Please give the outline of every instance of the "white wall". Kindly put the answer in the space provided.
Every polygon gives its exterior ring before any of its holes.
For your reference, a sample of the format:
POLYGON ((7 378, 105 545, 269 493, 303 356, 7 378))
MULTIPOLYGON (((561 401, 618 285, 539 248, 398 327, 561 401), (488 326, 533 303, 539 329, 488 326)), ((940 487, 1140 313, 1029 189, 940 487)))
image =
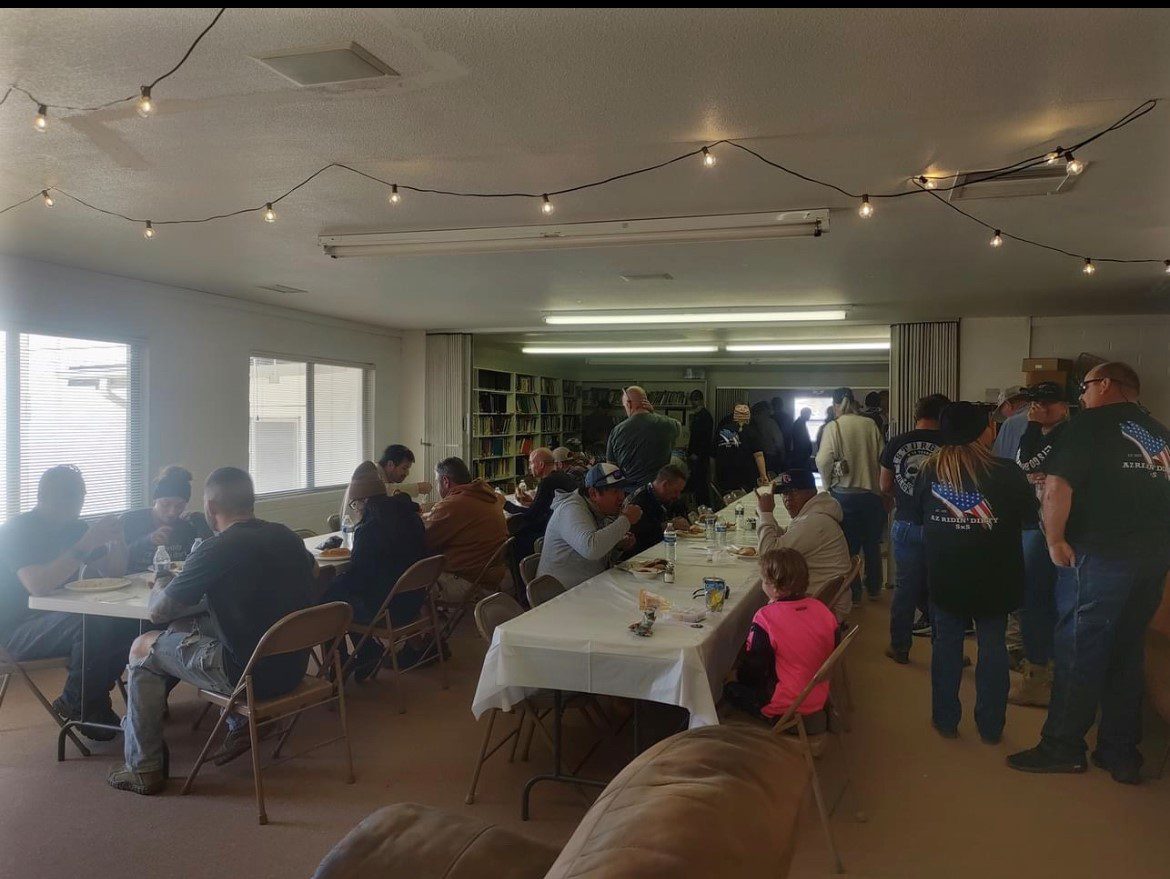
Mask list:
MULTIPOLYGON (((397 332, 219 296, 0 255, 0 325, 7 329, 114 340, 136 340, 146 343, 146 360, 148 477, 168 463, 182 463, 195 474, 197 484, 216 466, 248 466, 248 356, 254 351, 369 364, 375 368, 373 448, 395 441, 399 419, 401 343, 397 332)), ((325 491, 264 501, 258 507, 259 515, 297 527, 323 530, 323 517, 339 508, 340 491, 325 491)))
POLYGON ((959 342, 960 346, 960 399, 976 401, 994 401, 1004 387, 1022 384, 1022 360, 1030 356, 1030 318, 1025 317, 963 319, 960 324, 959 342))

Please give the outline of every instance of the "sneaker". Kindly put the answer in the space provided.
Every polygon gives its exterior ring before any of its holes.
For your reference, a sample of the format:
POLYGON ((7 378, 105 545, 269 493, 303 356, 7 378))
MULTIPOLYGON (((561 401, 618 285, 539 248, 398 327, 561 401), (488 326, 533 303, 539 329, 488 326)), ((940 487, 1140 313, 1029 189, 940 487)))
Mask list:
POLYGON ((148 796, 160 793, 166 788, 166 778, 162 771, 137 772, 124 765, 110 773, 106 782, 115 789, 134 792, 140 795, 148 796))
MULTIPOLYGON (((93 741, 104 742, 113 740, 118 735, 118 730, 102 728, 104 726, 121 727, 121 720, 109 703, 105 705, 90 706, 86 708, 85 719, 101 726, 82 725, 77 728, 85 737, 93 741)), ((53 711, 64 721, 79 721, 82 717, 80 710, 66 702, 62 695, 52 702, 53 711)))
POLYGON ((1141 772, 1142 761, 1140 755, 1127 759, 1107 759, 1099 749, 1093 751, 1090 756, 1093 764, 1099 768, 1109 771, 1114 781, 1123 784, 1137 785, 1142 783, 1141 772))
POLYGON ((1022 772, 1039 773, 1053 773, 1076 774, 1087 772, 1087 765, 1083 755, 1075 759, 1061 759, 1054 756, 1044 749, 1041 744, 1034 748, 1009 755, 1006 759, 1007 764, 1012 768, 1022 772))
MULTIPOLYGON (((251 747, 251 740, 248 726, 245 724, 237 728, 230 728, 224 738, 220 751, 212 758, 214 765, 220 766, 226 765, 249 751, 251 747)), ((267 724, 257 729, 260 740, 269 739, 277 730, 277 726, 273 724, 267 724)))
POLYGON ((932 633, 932 626, 928 617, 923 616, 919 616, 917 620, 913 623, 912 630, 913 636, 920 637, 930 637, 932 633))
POLYGON ((959 736, 957 729, 953 727, 943 727, 932 721, 932 726, 941 737, 948 739, 957 739, 959 736))
POLYGON ((1008 696, 1008 702, 1016 705, 1027 706, 1048 707, 1051 698, 1052 678, 1052 673, 1048 665, 1039 665, 1025 661, 1021 677, 1013 683, 1008 696))
POLYGON ((891 659, 895 662, 902 665, 909 664, 909 655, 908 651, 899 651, 891 646, 886 648, 884 655, 891 659))

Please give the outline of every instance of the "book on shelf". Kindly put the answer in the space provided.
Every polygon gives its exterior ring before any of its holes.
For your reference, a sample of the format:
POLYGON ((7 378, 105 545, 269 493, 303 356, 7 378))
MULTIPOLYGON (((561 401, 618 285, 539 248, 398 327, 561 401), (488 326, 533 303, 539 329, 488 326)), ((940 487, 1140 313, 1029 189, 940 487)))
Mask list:
POLYGON ((523 414, 536 414, 539 410, 538 398, 533 396, 524 396, 518 394, 516 399, 517 411, 523 414))
POLYGON ((516 391, 523 393, 535 393, 535 377, 530 375, 516 375, 516 391))
POLYGON ((509 479, 513 477, 511 459, 503 459, 501 460, 478 460, 474 462, 476 476, 488 480, 509 479))
POLYGON ((528 456, 536 446, 535 443, 535 436, 529 435, 527 436, 518 436, 517 441, 516 452, 517 456, 528 456))
POLYGON ((510 424, 513 416, 509 415, 501 415, 497 416, 477 416, 475 424, 475 432, 477 436, 493 436, 503 434, 507 434, 511 432, 510 424))
POLYGON ((518 415, 517 420, 516 432, 519 434, 533 434, 537 432, 539 428, 539 418, 534 415, 518 415))
POLYGON ((540 393, 546 395, 554 395, 558 393, 556 389, 556 379, 550 378, 540 378, 540 393))
POLYGON ((496 438, 484 438, 476 441, 477 456, 482 458, 511 456, 511 439, 507 437, 500 437, 496 438))
POLYGON ((479 392, 478 397, 478 401, 479 407, 478 412, 483 413, 505 413, 507 410, 507 396, 499 394, 479 392))

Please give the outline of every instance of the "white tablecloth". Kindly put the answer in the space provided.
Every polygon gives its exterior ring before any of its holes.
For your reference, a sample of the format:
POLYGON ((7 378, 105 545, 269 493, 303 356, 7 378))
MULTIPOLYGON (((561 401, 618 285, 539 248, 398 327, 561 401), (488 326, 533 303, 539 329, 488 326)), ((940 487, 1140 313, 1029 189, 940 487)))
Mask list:
POLYGON ((78 593, 61 588, 43 596, 30 596, 28 602, 29 609, 132 619, 148 620, 147 606, 150 590, 147 573, 136 573, 125 576, 131 585, 118 590, 96 593, 78 593))
MULTIPOLYGON (((705 540, 681 539, 678 543, 675 584, 665 584, 661 578, 646 582, 616 568, 605 572, 497 628, 485 658, 472 709, 477 718, 492 707, 509 708, 533 690, 542 688, 618 696, 677 705, 689 710, 691 727, 718 724, 715 706, 724 679, 744 641, 752 617, 765 601, 758 584, 757 561, 734 558, 716 565, 706 562, 705 540), (627 627, 641 618, 637 598, 642 587, 665 597, 675 606, 702 607, 702 599, 691 598, 706 576, 723 576, 732 594, 721 613, 709 613, 699 629, 661 616, 649 638, 638 637, 627 627)), ((755 515, 755 497, 751 494, 742 500, 747 515, 755 515)), ((665 557, 661 543, 640 557, 665 557)), ((744 532, 739 542, 755 544, 755 532, 744 532)), ((731 508, 721 511, 722 519, 734 521, 731 508)), ((730 529, 728 542, 736 542, 736 531, 730 529)), ((782 506, 777 515, 785 519, 782 506)))

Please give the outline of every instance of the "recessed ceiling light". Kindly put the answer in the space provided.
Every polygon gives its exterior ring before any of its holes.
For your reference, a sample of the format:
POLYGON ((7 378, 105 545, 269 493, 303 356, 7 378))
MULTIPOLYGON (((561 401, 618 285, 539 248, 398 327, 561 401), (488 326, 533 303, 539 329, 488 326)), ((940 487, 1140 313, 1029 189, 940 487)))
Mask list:
POLYGON ((358 44, 350 42, 346 44, 288 50, 254 59, 299 86, 315 86, 373 79, 383 77, 397 77, 401 75, 358 44))
POLYGON ((891 347, 889 341, 866 341, 858 342, 804 343, 758 344, 727 344, 724 349, 729 352, 785 352, 808 351, 841 351, 864 350, 887 350, 891 347))
POLYGON ((522 347, 522 353, 535 355, 582 354, 656 354, 679 353, 710 353, 718 350, 716 345, 672 346, 599 346, 577 347, 522 347))
POLYGON ((845 310, 822 310, 818 311, 755 311, 733 312, 635 312, 602 314, 590 313, 545 315, 544 322, 551 325, 631 324, 738 323, 773 322, 823 321, 843 320, 847 317, 845 310))

